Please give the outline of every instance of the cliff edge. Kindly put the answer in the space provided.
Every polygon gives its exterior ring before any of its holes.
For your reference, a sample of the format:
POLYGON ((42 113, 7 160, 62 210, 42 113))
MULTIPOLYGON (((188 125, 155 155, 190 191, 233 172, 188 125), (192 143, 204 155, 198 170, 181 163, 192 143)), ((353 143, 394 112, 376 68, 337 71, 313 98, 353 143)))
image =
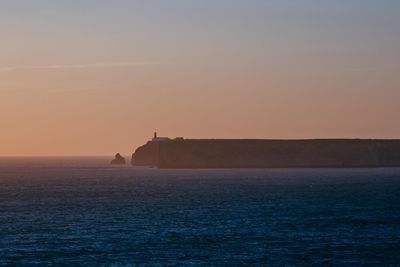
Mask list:
POLYGON ((400 140, 374 140, 352 139, 325 139, 303 140, 220 140, 216 139, 204 140, 187 139, 185 140, 168 140, 160 142, 151 141, 137 149, 132 157, 132 164, 136 166, 156 166, 160 168, 346 168, 369 167, 400 167, 400 140))

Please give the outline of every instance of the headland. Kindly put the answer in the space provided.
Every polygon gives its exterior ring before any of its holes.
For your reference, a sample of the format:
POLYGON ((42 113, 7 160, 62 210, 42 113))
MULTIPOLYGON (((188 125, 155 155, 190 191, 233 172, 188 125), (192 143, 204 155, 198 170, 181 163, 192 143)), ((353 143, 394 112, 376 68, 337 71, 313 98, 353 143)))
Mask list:
POLYGON ((365 168, 388 167, 400 167, 400 140, 390 139, 319 139, 297 140, 268 140, 246 139, 190 139, 178 138, 174 139, 160 138, 155 135, 153 139, 137 149, 132 156, 132 166, 152 166, 162 168, 365 168))

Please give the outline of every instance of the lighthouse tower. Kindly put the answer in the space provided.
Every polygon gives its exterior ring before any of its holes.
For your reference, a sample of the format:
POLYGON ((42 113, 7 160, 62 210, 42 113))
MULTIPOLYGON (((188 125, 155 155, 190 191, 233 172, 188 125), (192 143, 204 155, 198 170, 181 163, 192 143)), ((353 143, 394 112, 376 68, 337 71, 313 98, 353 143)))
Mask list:
POLYGON ((152 140, 154 142, 167 141, 171 140, 170 138, 166 137, 158 137, 157 132, 154 132, 154 136, 152 140))

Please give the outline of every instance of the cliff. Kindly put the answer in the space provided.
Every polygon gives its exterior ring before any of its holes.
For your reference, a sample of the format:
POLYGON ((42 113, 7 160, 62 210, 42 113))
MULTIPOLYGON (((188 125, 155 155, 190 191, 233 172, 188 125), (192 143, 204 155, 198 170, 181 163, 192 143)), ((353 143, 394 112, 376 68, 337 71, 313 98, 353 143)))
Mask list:
POLYGON ((174 140, 159 142, 149 142, 136 150, 132 157, 132 164, 138 166, 157 166, 161 168, 330 168, 343 167, 347 168, 360 167, 389 167, 400 166, 400 140, 372 140, 350 139, 326 139, 304 140, 214 140, 174 140))

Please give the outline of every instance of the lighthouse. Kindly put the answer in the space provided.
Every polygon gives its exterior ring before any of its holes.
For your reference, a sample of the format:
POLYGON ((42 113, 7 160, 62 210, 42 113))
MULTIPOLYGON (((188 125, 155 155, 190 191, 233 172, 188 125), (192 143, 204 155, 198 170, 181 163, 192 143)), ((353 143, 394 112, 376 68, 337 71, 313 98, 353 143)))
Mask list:
POLYGON ((157 132, 154 132, 154 136, 152 140, 154 142, 166 141, 170 141, 171 139, 167 137, 158 137, 157 132))

